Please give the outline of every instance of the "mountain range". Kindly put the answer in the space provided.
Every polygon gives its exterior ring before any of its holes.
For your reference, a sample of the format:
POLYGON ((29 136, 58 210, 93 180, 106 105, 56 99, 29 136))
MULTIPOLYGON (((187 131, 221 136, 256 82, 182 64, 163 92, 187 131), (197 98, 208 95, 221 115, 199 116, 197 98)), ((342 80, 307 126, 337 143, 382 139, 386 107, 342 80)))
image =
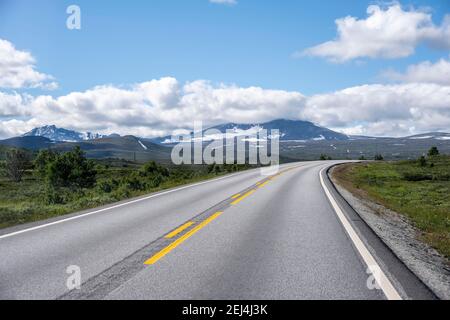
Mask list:
POLYGON ((103 138, 108 136, 102 135, 97 133, 85 132, 84 133, 66 129, 62 128, 58 128, 54 125, 48 125, 46 126, 38 127, 24 134, 23 137, 32 136, 44 137, 49 139, 53 141, 68 142, 79 142, 89 140, 93 140, 103 138))
MULTIPOLYGON (((281 119, 259 124, 245 124, 229 123, 213 127, 203 131, 203 141, 207 142, 216 139, 224 139, 224 134, 228 129, 235 137, 242 137, 253 135, 263 129, 271 130, 278 129, 280 134, 280 149, 281 155, 284 159, 299 160, 310 160, 317 159, 323 153, 337 159, 357 159, 362 156, 370 159, 377 153, 383 154, 386 159, 403 159, 416 157, 426 153, 431 146, 436 146, 444 153, 450 153, 450 134, 441 132, 429 133, 400 138, 357 136, 349 136, 314 124, 310 122, 281 119), (211 133, 211 128, 218 131, 211 133), (221 134, 217 134, 219 130, 221 134)), ((78 145, 92 158, 120 158, 141 161, 156 160, 170 162, 171 147, 178 141, 170 136, 149 139, 132 136, 109 135, 87 132, 79 132, 57 127, 52 124, 34 129, 19 137, 0 140, 0 146, 15 147, 29 149, 34 151, 51 148, 60 151, 67 151, 78 145)))
MULTIPOLYGON (((248 124, 229 123, 215 126, 202 131, 203 141, 210 141, 225 138, 225 132, 231 132, 233 136, 240 137, 253 136, 262 130, 267 130, 267 133, 270 137, 272 130, 279 130, 279 137, 280 141, 318 141, 322 140, 337 141, 345 141, 351 139, 347 135, 333 131, 329 129, 318 126, 308 121, 280 119, 264 123, 248 124), (212 133, 212 130, 220 131, 221 134, 212 133)), ((150 139, 154 142, 162 144, 172 144, 177 143, 180 141, 170 136, 166 136, 153 139, 150 139)), ((193 132, 189 135, 193 138, 193 132)))

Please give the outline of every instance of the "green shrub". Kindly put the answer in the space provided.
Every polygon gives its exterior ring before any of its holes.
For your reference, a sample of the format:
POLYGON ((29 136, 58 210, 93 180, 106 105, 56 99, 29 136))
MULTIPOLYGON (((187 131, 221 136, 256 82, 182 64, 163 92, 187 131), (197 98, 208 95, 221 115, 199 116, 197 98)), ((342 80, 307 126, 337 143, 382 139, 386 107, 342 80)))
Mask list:
POLYGON ((62 204, 66 203, 67 200, 62 190, 61 189, 57 190, 51 186, 47 186, 45 190, 45 200, 46 204, 52 205, 53 204, 62 204))
POLYGON ((133 173, 124 179, 122 184, 128 189, 132 191, 142 191, 146 189, 146 182, 144 181, 140 175, 135 172, 133 172, 133 173))
POLYGON ((422 156, 418 159, 418 163, 420 167, 425 167, 427 165, 427 161, 425 157, 423 156, 422 156))
POLYGON ((112 192, 112 195, 115 200, 122 200, 130 197, 131 196, 131 192, 130 190, 126 185, 122 184, 116 189, 116 190, 112 192))
POLYGON ((98 183, 97 186, 98 190, 101 192, 106 193, 110 193, 115 189, 117 188, 119 184, 117 180, 113 179, 108 179, 110 180, 104 180, 98 183))
POLYGON ((56 159, 58 155, 57 153, 51 150, 41 150, 36 157, 36 158, 33 163, 34 165, 36 175, 40 177, 44 178, 46 177, 49 164, 56 160, 56 159))
POLYGON ((428 152, 428 156, 432 157, 435 156, 439 155, 439 151, 437 147, 435 146, 433 146, 433 148, 432 146, 428 152))
POLYGON ((20 182, 26 170, 29 165, 29 158, 28 154, 24 151, 19 149, 14 149, 6 152, 6 157, 5 170, 7 175, 12 181, 16 182, 20 182))
POLYGON ((408 172, 403 172, 403 179, 407 181, 426 181, 433 180, 433 176, 434 175, 416 171, 410 171, 408 172))
POLYGON ((142 169, 141 167, 141 172, 143 176, 151 176, 159 174, 166 177, 169 176, 169 170, 166 168, 158 164, 154 161, 150 161, 143 165, 142 169))
POLYGON ((89 188, 93 187, 96 181, 96 170, 94 169, 95 163, 91 160, 87 160, 84 153, 78 146, 71 151, 57 156, 53 161, 48 164, 46 178, 47 176, 48 181, 52 187, 89 188))
POLYGON ((148 185, 151 188, 157 188, 161 185, 164 180, 164 178, 160 175, 158 174, 151 178, 148 185))

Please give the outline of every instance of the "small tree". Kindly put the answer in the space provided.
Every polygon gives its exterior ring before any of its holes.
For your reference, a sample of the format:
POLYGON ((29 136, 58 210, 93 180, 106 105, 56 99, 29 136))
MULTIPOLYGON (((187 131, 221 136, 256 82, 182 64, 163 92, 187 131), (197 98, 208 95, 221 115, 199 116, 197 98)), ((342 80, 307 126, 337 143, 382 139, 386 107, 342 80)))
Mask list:
POLYGON ((384 159, 382 155, 380 154, 376 154, 374 158, 374 160, 379 161, 383 161, 384 159))
POLYGON ((435 146, 433 146, 433 148, 432 146, 428 152, 428 156, 430 156, 430 157, 439 155, 439 151, 437 147, 435 146))
POLYGON ((161 175, 165 177, 169 176, 169 170, 166 168, 158 164, 154 161, 150 161, 143 165, 141 171, 144 176, 148 176, 161 175))
POLYGON ((40 177, 44 178, 46 175, 49 164, 56 160, 58 154, 51 150, 47 149, 45 150, 41 150, 34 161, 34 165, 35 171, 40 177))
POLYGON ((427 165, 427 161, 425 157, 423 156, 421 156, 418 160, 419 166, 421 167, 425 167, 427 165))
POLYGON ((14 149, 6 153, 6 164, 5 168, 7 176, 13 181, 17 182, 21 181, 27 167, 29 161, 28 156, 23 150, 14 149))
POLYGON ((87 188, 93 187, 96 181, 96 171, 94 162, 86 159, 84 152, 77 146, 71 151, 57 156, 55 160, 48 165, 46 176, 50 185, 54 187, 87 188))
POLYGON ((359 160, 363 161, 366 160, 365 156, 363 155, 362 154, 359 158, 359 160))

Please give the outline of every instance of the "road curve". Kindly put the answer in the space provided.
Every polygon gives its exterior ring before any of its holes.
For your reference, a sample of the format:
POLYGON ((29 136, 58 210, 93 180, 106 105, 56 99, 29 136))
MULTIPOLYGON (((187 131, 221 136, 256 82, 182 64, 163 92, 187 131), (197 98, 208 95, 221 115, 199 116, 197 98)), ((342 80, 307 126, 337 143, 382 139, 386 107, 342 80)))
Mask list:
MULTIPOLYGON (((260 175, 260 170, 252 170, 102 208, 28 226, 5 230, 0 235, 0 299, 387 299, 385 290, 373 288, 364 257, 332 206, 319 176, 320 172, 335 162, 305 162, 282 166, 279 174, 269 178, 260 175), (66 271, 68 266, 80 266, 82 283, 81 290, 68 290, 66 283, 69 275, 66 271)), ((395 273, 403 275, 410 272, 379 243, 368 246, 399 298, 432 297, 413 275, 396 278, 395 273), (372 248, 383 248, 374 253, 372 248)), ((367 246, 366 232, 357 231, 363 242, 367 246)))

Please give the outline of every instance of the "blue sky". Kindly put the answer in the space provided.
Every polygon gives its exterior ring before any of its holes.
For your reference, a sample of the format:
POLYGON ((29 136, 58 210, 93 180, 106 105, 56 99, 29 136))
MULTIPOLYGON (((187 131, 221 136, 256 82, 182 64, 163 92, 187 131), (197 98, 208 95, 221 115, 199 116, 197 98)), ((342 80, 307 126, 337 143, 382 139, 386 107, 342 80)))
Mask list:
POLYGON ((450 131, 449 84, 450 56, 450 2, 446 0, 415 0, 396 2, 349 0, 298 1, 252 0, 238 0, 232 5, 214 3, 210 0, 108 1, 0 0, 0 50, 0 58, 11 64, 5 72, 0 69, 0 137, 20 134, 34 126, 53 123, 79 130, 85 129, 152 136, 189 126, 190 112, 211 125, 223 122, 259 122, 281 117, 308 120, 346 133, 382 135, 404 135, 429 131, 450 131), (66 29, 66 8, 73 3, 81 8, 81 30, 66 29), (36 79, 50 74, 57 87, 54 91, 42 86, 36 79), (334 41, 339 37, 335 19, 342 19, 349 39, 334 41), (23 83, 31 69, 36 71, 28 84, 23 83), (11 85, 13 73, 20 73, 21 80, 11 85), (148 127, 141 123, 138 115, 147 117, 148 127), (386 22, 369 21, 372 14, 386 22), (118 115, 129 114, 111 119, 111 107, 118 115), (28 59, 20 60, 21 54, 29 54, 28 59), (14 67, 23 62, 25 70, 14 67), (108 86, 98 91, 95 86, 108 86))
MULTIPOLYGON (((129 1, 53 1, 0 0, 0 38, 9 40, 18 48, 32 52, 42 70, 58 79, 60 89, 52 94, 62 94, 72 91, 84 90, 100 84, 126 84, 169 76, 175 77, 181 81, 206 79, 217 82, 233 83, 243 86, 258 86, 275 89, 298 90, 305 94, 313 94, 336 90, 364 83, 375 83, 382 68, 404 69, 407 65, 428 59, 433 60, 446 53, 419 47, 416 54, 408 58, 389 61, 365 59, 363 65, 354 62, 335 64, 316 58, 293 58, 293 53, 333 38, 337 35, 334 20, 349 15, 364 18, 368 4, 375 2, 357 0, 349 1, 301 1, 241 0, 234 6, 214 4, 204 0, 129 1), (65 26, 67 6, 74 3, 80 6, 82 14, 82 27, 80 31, 68 30, 65 26)), ((408 5, 432 7, 434 21, 440 24, 444 13, 449 12, 449 2, 445 0, 428 1, 408 1, 408 5)))

